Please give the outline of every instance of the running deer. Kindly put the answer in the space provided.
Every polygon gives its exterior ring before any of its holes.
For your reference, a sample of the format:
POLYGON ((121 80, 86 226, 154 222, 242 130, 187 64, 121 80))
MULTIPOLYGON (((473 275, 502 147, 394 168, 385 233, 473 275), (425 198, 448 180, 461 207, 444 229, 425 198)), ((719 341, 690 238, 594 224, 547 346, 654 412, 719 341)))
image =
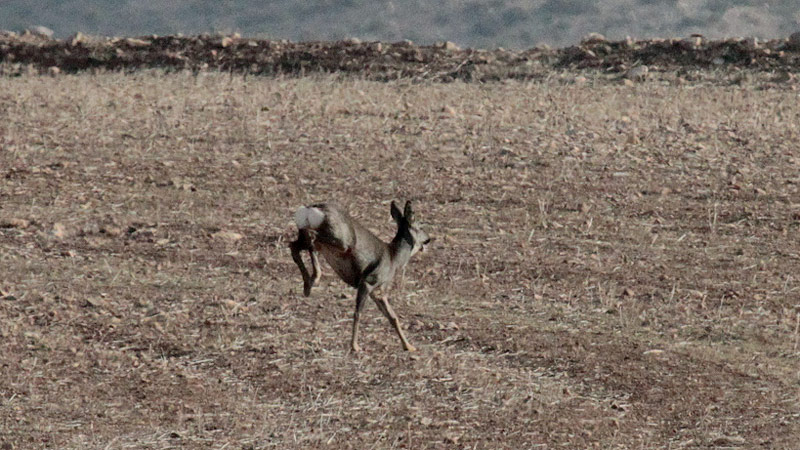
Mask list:
POLYGON ((397 317, 385 295, 397 271, 405 266, 411 257, 432 240, 427 234, 414 226, 414 214, 409 200, 402 213, 393 201, 390 210, 397 227, 397 233, 391 242, 387 244, 337 206, 329 203, 316 204, 298 209, 294 217, 298 228, 298 239, 290 244, 292 258, 299 268, 303 278, 305 296, 309 296, 312 288, 319 279, 321 274, 317 252, 322 254, 339 277, 357 291, 351 341, 352 352, 358 352, 359 317, 368 296, 372 298, 380 310, 387 318, 399 337, 405 351, 415 351, 414 347, 407 340, 397 317), (313 270, 309 273, 301 257, 301 250, 309 251, 313 270))

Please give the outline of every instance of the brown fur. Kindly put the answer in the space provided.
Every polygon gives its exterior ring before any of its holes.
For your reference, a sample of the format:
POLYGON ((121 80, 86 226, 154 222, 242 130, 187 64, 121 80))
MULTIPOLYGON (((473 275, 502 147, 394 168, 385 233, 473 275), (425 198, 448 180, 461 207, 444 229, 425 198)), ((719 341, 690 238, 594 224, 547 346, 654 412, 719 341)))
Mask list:
POLYGON ((416 350, 407 340, 397 317, 385 296, 378 295, 378 288, 389 286, 399 268, 403 268, 412 255, 430 241, 428 235, 415 227, 412 206, 408 201, 402 213, 392 201, 391 214, 398 226, 395 238, 387 244, 337 206, 329 203, 318 204, 310 206, 324 212, 325 219, 317 228, 299 228, 297 239, 290 244, 293 259, 299 268, 304 279, 304 295, 309 296, 312 288, 319 279, 321 271, 317 253, 321 253, 341 279, 357 290, 351 345, 352 351, 358 351, 358 325, 360 313, 368 296, 374 300, 379 309, 387 318, 398 335, 405 350, 410 351, 416 350), (300 254, 303 250, 308 251, 311 257, 312 273, 308 272, 300 254))

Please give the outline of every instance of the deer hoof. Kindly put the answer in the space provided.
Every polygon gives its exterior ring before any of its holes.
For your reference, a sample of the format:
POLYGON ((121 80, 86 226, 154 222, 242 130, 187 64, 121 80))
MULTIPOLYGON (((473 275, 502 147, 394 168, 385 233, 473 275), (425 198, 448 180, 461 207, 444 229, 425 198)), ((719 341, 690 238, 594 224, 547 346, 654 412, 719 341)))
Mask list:
POLYGON ((310 295, 312 286, 309 284, 304 285, 303 291, 304 295, 304 296, 309 297, 310 295))
POLYGON ((412 345, 409 344, 405 346, 405 350, 409 352, 414 352, 418 349, 412 345))
POLYGON ((351 346, 351 352, 353 353, 357 353, 361 351, 361 347, 358 344, 354 343, 351 346))

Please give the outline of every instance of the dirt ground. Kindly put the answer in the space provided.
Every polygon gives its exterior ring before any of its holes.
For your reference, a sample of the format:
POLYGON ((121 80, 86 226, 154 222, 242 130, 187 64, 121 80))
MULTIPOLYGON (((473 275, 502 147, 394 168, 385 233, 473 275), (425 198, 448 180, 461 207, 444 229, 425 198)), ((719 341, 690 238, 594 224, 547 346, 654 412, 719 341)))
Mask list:
POLYGON ((212 448, 245 449, 276 448, 573 448, 577 449, 796 448, 800 435, 800 174, 800 104, 797 91, 717 84, 613 83, 595 80, 440 84, 402 80, 384 83, 321 75, 296 79, 156 72, 0 77, 0 448, 212 448), (419 220, 435 240, 429 251, 414 257, 390 298, 418 352, 406 354, 375 305, 368 304, 362 319, 362 353, 347 353, 354 293, 327 269, 311 298, 302 297, 302 280, 288 253, 295 208, 313 201, 336 200, 386 240, 393 234, 389 200, 414 199, 419 220))

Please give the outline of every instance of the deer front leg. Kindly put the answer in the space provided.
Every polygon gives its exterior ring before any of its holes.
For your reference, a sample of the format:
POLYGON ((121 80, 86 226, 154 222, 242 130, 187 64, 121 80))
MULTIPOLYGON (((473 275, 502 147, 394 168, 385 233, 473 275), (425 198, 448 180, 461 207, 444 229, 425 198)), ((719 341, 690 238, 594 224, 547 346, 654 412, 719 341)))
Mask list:
POLYGON ((388 301, 383 297, 373 294, 371 294, 372 299, 374 300, 379 309, 386 317, 400 338, 404 350, 411 352, 415 351, 417 349, 408 342, 399 322, 399 320, 388 301))
POLYGON ((351 348, 353 352, 357 352, 361 350, 358 344, 359 324, 359 317, 370 291, 370 289, 366 283, 362 282, 358 287, 356 299, 356 304, 352 331, 351 344, 351 348))
POLYGON ((290 243, 291 254, 294 261, 300 270, 304 284, 304 295, 309 296, 313 285, 319 280, 320 274, 320 269, 318 260, 310 233, 305 229, 300 229, 298 235, 298 239, 290 243), (302 249, 308 251, 311 257, 313 273, 309 273, 302 259, 301 253, 302 249))

